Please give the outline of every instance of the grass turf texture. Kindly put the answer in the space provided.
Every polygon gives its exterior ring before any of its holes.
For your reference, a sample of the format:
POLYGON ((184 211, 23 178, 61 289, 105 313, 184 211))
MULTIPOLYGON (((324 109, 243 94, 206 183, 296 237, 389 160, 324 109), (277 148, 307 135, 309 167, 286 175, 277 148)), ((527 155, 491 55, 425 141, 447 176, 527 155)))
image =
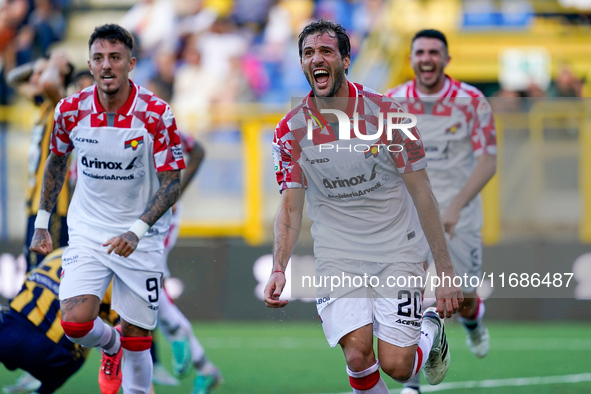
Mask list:
MULTIPOLYGON (((264 322, 256 323, 234 322, 221 322, 209 323, 199 322, 193 326, 209 357, 222 371, 226 382, 213 393, 251 393, 255 394, 272 393, 338 393, 351 392, 346 373, 344 359, 340 348, 328 348, 319 322, 264 322)), ((469 352, 465 344, 465 336, 458 322, 448 321, 447 332, 452 354, 452 363, 447 376, 443 383, 568 375, 588 373, 591 377, 591 366, 589 359, 591 352, 591 324, 557 323, 548 324, 536 323, 488 323, 491 339, 491 351, 485 359, 478 360, 469 352)), ((591 379, 585 378, 585 382, 575 383, 533 385, 529 383, 521 387, 456 388, 440 392, 446 393, 537 393, 591 393, 591 379)), ((85 365, 57 392, 63 394, 98 393, 97 374, 100 359, 98 351, 93 350, 85 365)), ((190 393, 195 376, 193 372, 176 387, 155 386, 156 393, 190 393)), ((160 334, 158 338, 161 361, 170 369, 170 347, 160 334)), ((12 384, 21 372, 10 372, 0 365, 0 386, 12 384)), ((401 385, 382 374, 391 392, 398 393, 401 385)))

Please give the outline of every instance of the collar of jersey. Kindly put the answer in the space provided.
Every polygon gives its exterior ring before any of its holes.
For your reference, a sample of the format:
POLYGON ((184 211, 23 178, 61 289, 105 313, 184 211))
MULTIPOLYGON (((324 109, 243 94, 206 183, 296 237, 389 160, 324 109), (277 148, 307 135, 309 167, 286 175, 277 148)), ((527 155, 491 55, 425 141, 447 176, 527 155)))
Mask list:
MULTIPOLYGON (((457 87, 459 83, 459 82, 452 78, 446 74, 445 73, 445 78, 450 81, 448 89, 438 98, 440 99, 452 97, 452 98, 457 96, 458 91, 457 87)), ((410 91, 412 95, 411 97, 420 98, 420 97, 416 89, 416 79, 415 77, 412 81, 412 87, 410 91)))
MULTIPOLYGON (((347 81, 349 88, 349 98, 355 98, 355 100, 349 100, 347 105, 346 112, 347 116, 352 119, 354 114, 357 108, 359 94, 358 89, 353 83, 347 81)), ((323 122, 325 122, 323 117, 321 116, 314 103, 313 96, 314 98, 313 90, 311 90, 305 100, 307 105, 314 113, 319 115, 323 122)))
MULTIPOLYGON (((117 112, 118 114, 125 115, 129 115, 135 101, 137 94, 138 89, 133 81, 129 80, 131 86, 131 90, 129 96, 124 104, 117 112)), ((96 113, 107 112, 102 106, 98 98, 97 86, 95 83, 94 88, 94 104, 96 113)))

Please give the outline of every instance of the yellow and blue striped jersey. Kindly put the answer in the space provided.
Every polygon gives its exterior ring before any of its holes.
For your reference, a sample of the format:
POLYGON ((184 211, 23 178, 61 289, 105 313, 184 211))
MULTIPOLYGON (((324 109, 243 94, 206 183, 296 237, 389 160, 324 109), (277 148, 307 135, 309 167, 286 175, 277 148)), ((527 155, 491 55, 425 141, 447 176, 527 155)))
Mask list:
MULTIPOLYGON (((28 216, 36 215, 38 211, 40 200, 41 189, 45 164, 50 152, 50 142, 54 119, 54 107, 47 101, 42 104, 40 117, 33 129, 31 136, 31 142, 29 146, 28 159, 28 182, 26 194, 26 204, 28 216)), ((56 214, 65 218, 71 197, 71 193, 68 180, 69 174, 67 174, 62 190, 59 195, 56 205, 56 214)))
MULTIPOLYGON (((59 287, 62 269, 61 265, 64 248, 60 248, 47 256, 39 265, 28 274, 21 290, 10 303, 11 308, 25 317, 45 333, 48 338, 54 342, 69 347, 74 345, 65 336, 61 324, 61 317, 59 297, 59 287)), ((100 306, 100 316, 114 325, 120 321, 117 313, 111 310, 111 284, 105 294, 100 306)))

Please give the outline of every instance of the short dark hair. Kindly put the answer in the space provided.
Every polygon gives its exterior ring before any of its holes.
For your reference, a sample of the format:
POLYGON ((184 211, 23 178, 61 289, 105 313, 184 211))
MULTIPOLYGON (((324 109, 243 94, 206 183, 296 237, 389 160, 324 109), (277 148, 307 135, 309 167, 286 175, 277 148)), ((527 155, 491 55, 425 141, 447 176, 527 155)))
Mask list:
POLYGON ((416 40, 420 38, 431 38, 440 40, 444 45, 446 50, 448 50, 448 43, 446 37, 441 31, 433 29, 425 29, 416 33, 411 42, 411 47, 415 40, 416 40))
POLYGON ((350 39, 345 29, 342 25, 333 23, 333 22, 322 19, 309 23, 302 31, 299 36, 298 45, 300 59, 302 55, 303 50, 302 46, 304 41, 307 36, 318 33, 320 34, 327 33, 330 35, 332 33, 336 34, 339 50, 342 58, 350 57, 351 48, 350 39))
POLYGON ((91 34, 88 45, 89 45, 89 49, 96 40, 103 39, 110 41, 111 43, 120 42, 130 50, 130 52, 133 51, 134 44, 134 40, 132 35, 128 31, 122 27, 116 24, 104 24, 106 25, 97 26, 92 34, 91 34))

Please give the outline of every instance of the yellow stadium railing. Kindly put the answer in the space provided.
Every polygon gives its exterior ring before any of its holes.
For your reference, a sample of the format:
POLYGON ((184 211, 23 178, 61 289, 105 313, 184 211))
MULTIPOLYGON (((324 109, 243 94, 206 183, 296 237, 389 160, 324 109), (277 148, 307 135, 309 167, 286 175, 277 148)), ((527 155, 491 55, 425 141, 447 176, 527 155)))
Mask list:
MULTIPOLYGON (((587 111, 583 101, 572 101, 567 103, 543 103, 533 104, 529 113, 503 114, 496 115, 499 153, 499 163, 502 164, 502 154, 507 127, 514 125, 518 117, 529 130, 529 140, 528 145, 533 155, 534 164, 532 168, 533 187, 537 190, 544 190, 544 165, 542 161, 550 156, 555 157, 574 157, 578 158, 579 180, 578 191, 582 204, 579 225, 579 240, 586 243, 591 243, 591 154, 591 111, 587 111), (578 139, 571 141, 547 141, 545 134, 546 121, 568 121, 578 129, 578 139), (546 149, 551 142, 553 150, 546 149)), ((225 120, 237 123, 242 134, 242 176, 249 181, 244 183, 243 200, 243 216, 229 221, 205 220, 184 220, 181 226, 181 237, 234 237, 243 238, 248 244, 259 245, 271 239, 270 228, 268 221, 268 208, 265 204, 263 169, 264 151, 270 148, 263 146, 263 135, 273 129, 284 113, 277 112, 265 113, 259 108, 252 106, 246 110, 234 111, 231 116, 225 115, 225 120)), ((503 239, 501 195, 504 176, 500 164, 497 173, 482 192, 484 212, 483 242, 487 245, 495 244, 503 239)), ((33 107, 19 105, 11 107, 0 107, 0 121, 8 121, 12 130, 30 130, 30 124, 35 117, 33 107)))
POLYGON ((274 128, 281 118, 283 114, 268 114, 254 115, 261 111, 249 106, 249 109, 236 112, 220 111, 223 115, 224 121, 235 121, 239 123, 242 134, 243 170, 243 179, 248 180, 244 185, 244 217, 238 220, 209 222, 203 221, 184 221, 180 228, 180 236, 185 237, 242 237, 249 245, 258 245, 263 244, 266 238, 264 222, 263 201, 263 173, 261 137, 264 129, 270 127, 274 128))
MULTIPOLYGON (((500 178, 502 177, 501 168, 497 161, 497 172, 484 188, 481 193, 483 209, 483 219, 484 223, 481 232, 484 245, 493 245, 500 241, 501 235, 500 178)), ((497 117, 496 121, 497 133, 497 157, 502 157, 503 124, 497 117)))
POLYGON ((591 243, 591 152, 591 112, 586 111, 586 116, 582 123, 580 141, 580 161, 579 159, 580 173, 579 177, 581 196, 583 203, 579 234, 580 240, 585 243, 591 243))

